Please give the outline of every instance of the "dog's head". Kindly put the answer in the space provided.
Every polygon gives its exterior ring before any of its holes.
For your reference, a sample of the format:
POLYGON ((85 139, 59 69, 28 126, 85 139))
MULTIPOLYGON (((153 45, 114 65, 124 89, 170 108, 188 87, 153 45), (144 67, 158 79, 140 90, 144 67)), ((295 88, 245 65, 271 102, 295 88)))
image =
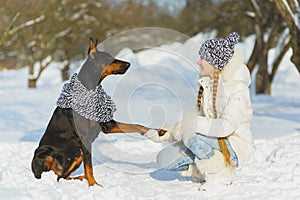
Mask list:
POLYGON ((82 83, 89 89, 93 89, 106 77, 110 75, 124 74, 128 69, 130 65, 130 63, 128 62, 116 59, 113 57, 108 53, 103 51, 99 51, 97 48, 97 43, 98 42, 94 43, 93 39, 90 38, 90 43, 88 51, 88 58, 86 61, 83 65, 79 73, 79 77, 82 83))
POLYGON ((64 172, 68 170, 72 162, 70 159, 66 159, 64 155, 63 154, 55 153, 55 152, 52 148, 47 146, 43 146, 36 149, 31 165, 32 171, 34 174, 35 178, 40 179, 43 172, 46 172, 51 170, 60 178, 64 173, 64 172))

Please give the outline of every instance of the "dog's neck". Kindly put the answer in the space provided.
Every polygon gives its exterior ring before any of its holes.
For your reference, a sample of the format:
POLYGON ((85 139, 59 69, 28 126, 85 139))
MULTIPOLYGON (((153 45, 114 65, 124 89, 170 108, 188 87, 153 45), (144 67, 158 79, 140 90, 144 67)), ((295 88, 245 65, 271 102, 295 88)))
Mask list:
POLYGON ((78 78, 83 85, 89 90, 92 90, 96 88, 96 86, 100 84, 101 83, 100 76, 101 78, 101 73, 97 72, 97 73, 95 72, 94 67, 90 60, 88 59, 84 64, 78 74, 78 78))
POLYGON ((116 107, 110 96, 105 92, 103 88, 99 85, 94 89, 90 90, 83 85, 79 79, 77 74, 75 72, 71 78, 69 83, 65 83, 63 87, 62 91, 56 103, 57 106, 63 109, 71 108, 72 110, 76 112, 83 117, 87 119, 99 122, 107 122, 112 120, 116 107))

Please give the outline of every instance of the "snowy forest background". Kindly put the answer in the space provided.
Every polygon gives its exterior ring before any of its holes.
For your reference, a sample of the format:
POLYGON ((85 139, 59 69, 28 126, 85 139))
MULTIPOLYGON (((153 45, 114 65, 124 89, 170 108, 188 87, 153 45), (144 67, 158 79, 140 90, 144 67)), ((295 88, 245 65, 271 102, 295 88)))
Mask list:
MULTIPOLYGON (((248 0, 244 1, 234 0, 181 0, 175 1, 165 0, 161 1, 153 0, 54 0, 48 1, 38 0, 2 0, 0 4, 0 69, 17 69, 25 67, 29 67, 28 86, 34 88, 42 72, 53 62, 63 62, 64 66, 61 69, 62 80, 68 80, 70 63, 85 58, 88 37, 93 37, 101 41, 127 30, 143 27, 159 27, 174 30, 191 37, 200 32, 211 31, 217 31, 216 37, 224 37, 232 31, 236 31, 242 36, 242 40, 251 35, 255 35, 255 44, 247 63, 251 73, 257 65, 256 82, 256 93, 271 94, 270 88, 282 59, 289 49, 293 49, 292 61, 300 73, 300 15, 299 0, 248 0), (276 55, 269 61, 268 54, 271 48, 276 48, 276 55)), ((153 47, 187 39, 183 37, 170 37, 166 35, 160 35, 148 41, 138 37, 128 37, 115 44, 109 44, 106 48, 113 56, 121 49, 132 42, 144 40, 145 44, 150 42, 153 47)))
MULTIPOLYGON (((150 200, 204 199, 300 199, 300 118, 299 33, 299 0, 160 0, 25 0, 0 0, 0 178, 0 199, 20 200, 37 199, 117 199, 150 200), (250 87, 253 112, 251 127, 254 138, 254 153, 244 165, 236 169, 231 185, 213 183, 201 185, 191 182, 190 178, 184 178, 175 172, 170 172, 159 168, 155 161, 157 153, 168 144, 164 143, 155 143, 148 139, 135 133, 106 135, 101 132, 93 144, 93 164, 95 177, 104 187, 87 187, 87 181, 57 181, 54 172, 43 173, 42 179, 35 179, 31 170, 31 160, 55 107, 55 103, 65 81, 69 79, 69 75, 79 70, 86 56, 90 36, 102 42, 99 46, 118 58, 129 61, 132 65, 124 75, 108 77, 103 83, 103 88, 111 95, 117 106, 117 110, 114 116, 117 121, 136 123, 151 127, 171 127, 180 120, 184 111, 194 106, 198 88, 197 80, 200 71, 196 63, 198 57, 197 53, 200 43, 210 38, 225 37, 232 31, 238 31, 242 37, 238 46, 245 55, 245 60, 251 72, 252 83, 250 87)), ((82 166, 73 175, 80 175, 84 172, 82 166)))

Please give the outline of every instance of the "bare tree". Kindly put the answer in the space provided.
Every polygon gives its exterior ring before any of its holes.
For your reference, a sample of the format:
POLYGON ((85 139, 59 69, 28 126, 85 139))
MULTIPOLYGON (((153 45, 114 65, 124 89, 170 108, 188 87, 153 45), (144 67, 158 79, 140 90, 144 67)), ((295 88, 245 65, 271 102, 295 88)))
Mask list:
POLYGON ((45 15, 42 15, 32 20, 30 20, 26 22, 16 26, 17 27, 13 27, 15 24, 17 20, 20 16, 20 15, 19 11, 12 20, 7 29, 4 33, 0 41, 0 46, 2 46, 5 41, 6 41, 8 37, 10 37, 14 35, 18 32, 30 26, 32 26, 44 20, 45 19, 45 15))
MULTIPOLYGON (((54 0, 50 1, 36 0, 30 0, 26 1, 18 0, 4 0, 3 4, 5 13, 1 12, 0 17, 4 19, 12 13, 16 12, 21 14, 22 18, 15 17, 9 29, 1 40, 2 42, 6 37, 12 46, 4 50, 14 52, 14 59, 19 60, 21 66, 29 66, 29 72, 28 87, 36 87, 37 82, 41 75, 50 64, 55 61, 63 63, 61 71, 63 81, 69 78, 69 66, 72 61, 78 59, 83 59, 90 36, 102 41, 108 37, 121 32, 124 30, 138 27, 153 26, 173 27, 174 18, 170 17, 167 13, 151 0, 145 2, 138 0, 121 1, 112 5, 112 1, 104 0, 54 0), (18 33, 13 36, 8 38, 12 33, 18 33), (21 26, 16 26, 16 24, 21 24, 21 26), (25 31, 24 27, 27 27, 25 31)), ((120 50, 121 46, 115 48, 120 50)), ((2 30, 1 23, 0 30, 2 30)))
MULTIPOLYGON (((205 30, 217 30, 217 37, 226 37, 230 32, 235 31, 239 32, 242 38, 254 33, 256 37, 254 48, 247 64, 251 73, 256 66, 257 67, 256 80, 256 93, 261 94, 271 94, 271 85, 282 59, 290 47, 291 45, 291 36, 284 20, 276 8, 274 4, 268 1, 258 0, 250 0, 246 1, 234 0, 229 1, 225 0, 217 1, 206 1, 188 0, 186 6, 178 18, 179 22, 183 18, 183 27, 186 32, 190 31, 189 34, 205 30), (273 60, 269 56, 269 49, 276 48, 276 54, 273 60)), ((283 1, 275 1, 279 3, 283 1)))
MULTIPOLYGON (((187 0, 186 6, 178 16, 171 15, 164 9, 159 7, 154 0, 136 0, 120 1, 114 4, 108 0, 54 0, 50 1, 36 0, 23 1, 19 0, 3 0, 0 4, 5 3, 0 7, 1 17, 0 31, 4 34, 0 36, 0 58, 10 55, 14 56, 20 66, 30 66, 30 74, 28 82, 30 87, 35 87, 40 76, 53 61, 58 61, 65 64, 61 68, 63 80, 68 79, 68 74, 70 63, 75 60, 84 58, 89 37, 97 38, 100 42, 113 35, 132 28, 150 26, 155 26, 175 29, 191 36, 206 30, 217 30, 218 36, 223 37, 233 31, 239 32, 243 38, 251 34, 256 34, 255 48, 247 64, 251 72, 257 66, 256 85, 256 92, 270 94, 272 81, 283 57, 287 51, 291 47, 294 53, 292 59, 299 71, 300 48, 299 27, 299 0, 284 0, 280 1, 272 0, 267 1, 257 0, 250 0, 246 1, 234 0, 229 1, 225 0, 216 1, 200 0, 187 0), (268 53, 271 48, 276 48, 277 53, 273 61, 269 60, 268 53)), ((124 46, 120 43, 110 44, 110 50, 115 45, 114 53, 124 46)))
MULTIPOLYGON (((17 12, 11 21, 2 35, 1 34, 0 41, 0 58, 2 58, 5 60, 6 56, 7 58, 6 54, 10 54, 10 50, 6 51, 6 49, 8 49, 13 48, 13 44, 14 44, 10 39, 17 35, 19 32, 25 30, 29 27, 33 26, 38 23, 43 21, 45 19, 45 15, 41 15, 38 17, 34 19, 29 20, 20 24, 17 24, 17 22, 21 15, 19 12, 17 12)), ((3 59, 0 59, 0 63, 2 60, 3 59)), ((17 54, 15 53, 14 53, 15 55, 17 54)))
POLYGON ((291 37, 290 43, 293 50, 293 55, 291 59, 292 61, 295 65, 299 73, 300 73, 300 1, 298 0, 284 0, 280 1, 276 0, 269 0, 274 4, 275 4, 277 9, 284 20, 285 21, 290 33, 291 37))
POLYGON ((179 15, 178 15, 176 19, 177 22, 176 26, 177 30, 178 30, 188 35, 192 36, 200 32, 201 31, 210 30, 217 26, 216 25, 218 20, 218 11, 217 4, 213 2, 210 0, 187 0, 186 5, 179 15))
POLYGON ((254 30, 256 37, 255 45, 247 65, 248 65, 250 71, 252 72, 256 64, 258 68, 256 75, 256 94, 271 94, 271 85, 280 63, 283 57, 289 48, 291 43, 290 42, 290 36, 287 31, 287 28, 281 16, 275 7, 267 1, 249 0, 252 12, 249 12, 247 15, 253 18, 254 26, 254 30), (270 57, 268 55, 270 48, 276 48, 277 55, 275 57, 273 61, 269 61, 270 57), (269 72, 268 68, 272 68, 271 72, 269 72), (272 63, 269 66, 268 63, 272 63))

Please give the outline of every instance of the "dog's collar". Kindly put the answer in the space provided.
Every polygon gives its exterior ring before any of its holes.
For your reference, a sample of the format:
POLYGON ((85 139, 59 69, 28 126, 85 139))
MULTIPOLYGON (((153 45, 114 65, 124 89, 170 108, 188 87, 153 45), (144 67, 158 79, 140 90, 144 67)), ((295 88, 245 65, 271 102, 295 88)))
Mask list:
POLYGON ((62 91, 56 103, 58 107, 63 108, 71 108, 80 115, 88 119, 93 120, 99 122, 107 122, 113 119, 113 114, 116 110, 115 104, 109 95, 105 92, 103 88, 99 85, 93 90, 89 90, 79 81, 77 73, 74 73, 71 78, 69 83, 65 83, 63 87, 62 91))

